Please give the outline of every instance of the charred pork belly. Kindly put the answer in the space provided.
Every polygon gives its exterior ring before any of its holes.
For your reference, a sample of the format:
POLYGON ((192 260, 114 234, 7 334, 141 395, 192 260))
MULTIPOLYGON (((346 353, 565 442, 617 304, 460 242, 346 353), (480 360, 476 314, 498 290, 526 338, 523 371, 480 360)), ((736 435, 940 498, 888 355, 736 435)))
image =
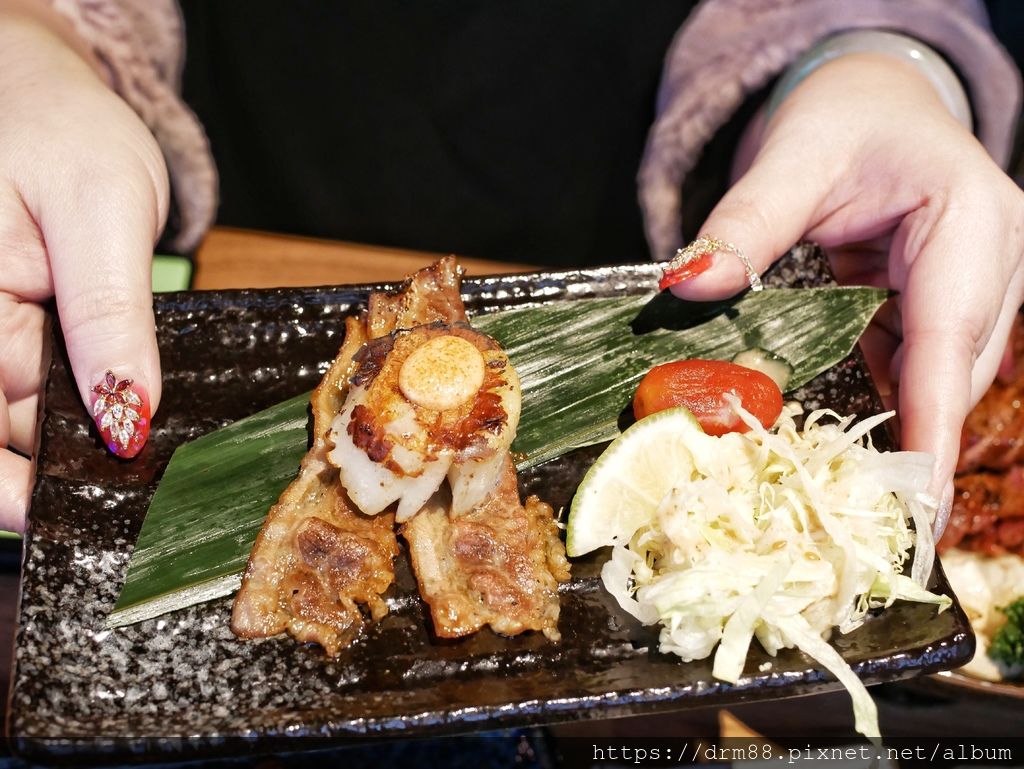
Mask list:
POLYGON ((534 497, 520 503, 514 466, 507 454, 519 417, 521 398, 518 376, 496 342, 466 325, 457 283, 442 266, 438 276, 396 301, 371 299, 368 327, 376 338, 360 353, 348 397, 331 433, 336 446, 329 458, 341 467, 341 481, 364 512, 373 513, 398 500, 397 516, 409 549, 421 596, 429 605, 436 634, 450 638, 470 634, 486 626, 506 636, 537 629, 553 640, 558 638, 558 582, 569 579, 568 564, 551 508, 534 497))
POLYGON ((389 610, 383 596, 394 581, 393 560, 399 551, 392 512, 377 516, 366 516, 353 504, 338 479, 338 470, 326 460, 332 445, 328 437, 332 425, 344 403, 355 356, 372 335, 383 336, 398 328, 465 317, 459 290, 459 272, 455 259, 447 258, 416 273, 395 293, 375 292, 370 296, 368 313, 346 319, 344 345, 312 396, 313 445, 301 463, 299 473, 269 512, 252 551, 233 607, 231 629, 237 636, 248 639, 272 636, 287 631, 299 641, 319 643, 331 657, 355 640, 367 618, 380 619, 389 610))
POLYGON ((515 635, 530 629, 540 631, 553 641, 561 638, 557 626, 559 612, 558 583, 569 579, 569 567, 551 507, 532 496, 520 504, 514 466, 507 456, 495 489, 488 499, 463 515, 451 516, 449 497, 440 493, 400 529, 409 544, 410 554, 422 598, 429 604, 436 635, 451 638, 467 635, 487 626, 504 635, 515 635))
POLYGON ((378 619, 388 612, 383 596, 394 580, 393 559, 398 553, 392 504, 396 502, 422 597, 429 604, 437 635, 456 638, 488 626, 506 636, 536 629, 557 640, 558 582, 568 579, 568 564, 551 509, 533 496, 521 504, 508 448, 515 434, 521 399, 518 378, 498 343, 468 327, 460 292, 460 273, 454 258, 446 258, 410 277, 396 293, 371 293, 366 314, 346 321, 345 343, 313 396, 314 439, 298 475, 271 510, 254 547, 233 609, 232 630, 242 638, 266 637, 287 631, 299 640, 319 643, 332 656, 353 641, 368 618, 378 619))
POLYGON ((251 554, 233 609, 231 628, 241 638, 267 637, 286 631, 300 641, 318 643, 332 656, 354 639, 364 623, 363 606, 375 620, 388 612, 382 596, 394 580, 393 561, 398 552, 392 515, 372 517, 361 514, 353 505, 338 482, 338 472, 327 460, 329 428, 343 401, 354 354, 365 342, 365 324, 359 318, 348 318, 343 348, 312 396, 313 445, 301 463, 299 473, 269 512, 251 554))

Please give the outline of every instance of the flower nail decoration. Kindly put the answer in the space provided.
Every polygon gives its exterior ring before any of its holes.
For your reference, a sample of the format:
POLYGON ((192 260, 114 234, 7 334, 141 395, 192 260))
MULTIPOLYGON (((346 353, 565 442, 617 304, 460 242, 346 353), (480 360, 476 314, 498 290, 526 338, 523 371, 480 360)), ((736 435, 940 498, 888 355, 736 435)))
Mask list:
POLYGON ((150 408, 147 396, 141 389, 135 386, 132 379, 118 379, 111 371, 107 371, 102 382, 92 387, 97 396, 92 407, 92 413, 96 424, 109 450, 119 457, 130 458, 137 455, 148 439, 150 424, 150 408))

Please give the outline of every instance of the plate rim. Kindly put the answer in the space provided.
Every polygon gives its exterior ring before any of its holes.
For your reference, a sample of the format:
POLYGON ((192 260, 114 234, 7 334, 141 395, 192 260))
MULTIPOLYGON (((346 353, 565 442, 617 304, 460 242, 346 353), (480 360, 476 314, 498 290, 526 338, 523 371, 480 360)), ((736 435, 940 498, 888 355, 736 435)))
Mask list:
MULTIPOLYGON (((665 698, 648 700, 649 707, 633 702, 633 710, 622 709, 620 702, 607 700, 588 710, 584 718, 626 716, 640 713, 714 706, 735 701, 800 696, 842 688, 840 684, 819 668, 814 676, 786 684, 784 695, 775 686, 741 687, 731 692, 736 696, 714 697, 709 703, 704 696, 686 696, 690 686, 667 687, 665 698), (673 703, 670 708, 664 706, 663 699, 673 703)), ((102 759, 123 753, 135 755, 139 749, 158 752, 166 751, 168 741, 181 746, 183 737, 116 737, 96 739, 55 739, 14 733, 15 694, 19 667, 15 659, 8 696, 8 733, 17 752, 27 756, 55 758, 67 751, 87 751, 102 759), (102 747, 107 741, 116 749, 112 753, 102 747)), ((609 275, 624 274, 643 284, 656 282, 660 265, 645 263, 612 265, 576 270, 543 270, 510 274, 470 276, 464 279, 462 294, 477 302, 486 302, 489 293, 504 290, 502 286, 530 281, 566 281, 573 278, 607 280, 609 275)), ((303 292, 367 293, 372 290, 393 289, 403 281, 312 287, 174 292, 156 298, 154 304, 161 306, 202 303, 214 296, 242 303, 255 297, 266 299, 301 296, 303 292)), ((966 631, 937 644, 941 659, 934 664, 897 670, 871 671, 872 659, 855 664, 854 670, 864 670, 863 679, 870 683, 898 680, 961 664, 973 654, 973 636, 959 603, 955 599, 951 608, 966 631)), ((544 710, 534 719, 517 714, 505 725, 501 718, 483 718, 489 727, 500 728, 516 724, 550 723, 559 719, 544 710)), ((475 730, 471 719, 432 728, 430 734, 456 733, 475 730)), ((546 294, 538 295, 542 289, 538 284, 511 307, 523 306, 539 300, 550 301, 559 298, 546 294)), ((214 748, 225 736, 208 734, 194 738, 205 749, 214 748)), ((22 581, 19 586, 17 638, 22 633, 23 601, 22 581)), ((262 739, 274 739, 274 732, 259 728, 252 736, 262 739)), ((30 517, 24 559, 28 559, 33 537, 30 517)), ((351 732, 328 726, 332 740, 351 732)), ((858 344, 851 356, 867 371, 858 344)), ((952 593, 939 565, 940 585, 952 593)), ((33 488, 33 498, 43 477, 40 473, 33 488)), ((916 648, 904 652, 921 654, 916 648)), ((878 398, 872 382, 873 397, 878 398)))

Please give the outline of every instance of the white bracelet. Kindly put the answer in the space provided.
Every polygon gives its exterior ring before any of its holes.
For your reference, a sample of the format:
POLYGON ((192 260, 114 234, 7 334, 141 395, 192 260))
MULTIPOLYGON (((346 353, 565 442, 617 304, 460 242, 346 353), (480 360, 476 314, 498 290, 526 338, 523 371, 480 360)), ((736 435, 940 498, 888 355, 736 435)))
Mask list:
POLYGON ((876 30, 859 30, 839 34, 822 42, 803 55, 787 69, 774 88, 768 102, 765 113, 766 119, 772 115, 791 92, 809 75, 824 64, 846 54, 857 53, 883 53, 913 64, 934 86, 943 102, 953 116, 968 129, 972 131, 972 117, 968 100, 960 80, 945 60, 932 49, 918 40, 901 34, 876 30))

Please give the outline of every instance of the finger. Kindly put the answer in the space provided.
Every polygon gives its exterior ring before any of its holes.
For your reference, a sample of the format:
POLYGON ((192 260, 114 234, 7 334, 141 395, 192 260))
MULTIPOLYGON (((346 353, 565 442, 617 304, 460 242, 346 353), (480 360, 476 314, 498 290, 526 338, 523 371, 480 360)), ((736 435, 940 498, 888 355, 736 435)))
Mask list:
POLYGON ((30 457, 35 452, 36 436, 36 427, 38 415, 39 395, 32 395, 22 399, 8 404, 9 424, 8 446, 30 457))
POLYGON ((0 190, 0 256, 3 266, 0 276, 0 295, 40 303, 53 295, 52 283, 44 245, 37 225, 20 195, 12 187, 2 186, 0 190))
POLYGON ((24 530, 26 513, 28 508, 32 479, 32 461, 0 448, 0 530, 20 532, 24 530))
POLYGON ((865 330, 860 340, 860 346, 872 378, 885 409, 890 411, 894 406, 895 400, 896 384, 891 375, 891 362, 899 344, 899 337, 883 326, 872 322, 865 330))
MULTIPOLYGON (((734 245, 748 258, 754 271, 761 274, 778 258, 789 250, 808 230, 828 192, 823 174, 796 174, 792 157, 781 148, 762 152, 748 171, 726 194, 708 217, 700 232, 734 245)), ((673 294, 692 300, 708 300, 728 297, 748 287, 748 280, 743 262, 733 254, 720 250, 713 255, 711 267, 697 276, 672 287, 673 294)))
POLYGON ((1019 325, 1021 316, 1018 311, 1017 318, 1017 327, 1011 331, 1010 337, 1007 341, 1002 354, 997 372, 997 377, 1002 384, 1010 384, 1014 381, 1017 358, 1015 347, 1014 337, 1020 333, 1019 325))
MULTIPOLYGON (((1009 364, 1012 373, 1013 362, 1007 363, 1006 359, 1008 352, 1012 350, 1012 341, 1010 335, 1015 319, 1021 312, 1014 301, 1008 300, 1003 305, 993 324, 986 341, 982 341, 982 348, 976 357, 970 375, 971 382, 969 403, 972 408, 980 401, 998 374, 1002 377, 1001 370, 1009 364)), ((893 379, 898 381, 902 375, 904 351, 901 345, 896 351, 892 359, 890 371, 893 379)), ((1013 296, 1019 295, 1020 277, 1011 281, 1009 294, 1013 296)))
MULTIPOLYGON (((1009 347, 1010 333, 1019 311, 1015 301, 1005 301, 983 350, 978 356, 972 373, 971 402, 972 407, 977 404, 994 380, 1006 351, 1009 347)), ((1010 295, 1016 295, 1016 289, 1011 284, 1010 295)))
POLYGON ((151 251, 161 225, 154 190, 144 174, 108 174, 87 184, 71 184, 53 207, 46 209, 40 223, 48 248, 58 310, 68 354, 81 397, 90 408, 104 441, 113 453, 128 458, 137 455, 148 436, 150 411, 158 405, 160 394, 160 368, 152 308, 151 281, 151 251))
POLYGON ((0 390, 0 449, 4 449, 9 445, 10 431, 10 419, 7 399, 2 390, 0 390))
MULTIPOLYGON (((902 261, 908 265, 901 298, 903 337, 901 352, 899 399, 904 449, 930 452, 936 459, 930 492, 937 498, 949 498, 964 419, 972 405, 976 363, 997 325, 1005 324, 1001 306, 1012 276, 1005 274, 1004 260, 984 256, 998 253, 1003 244, 993 241, 994 231, 960 220, 954 223, 939 222, 916 254, 902 261), (971 264, 971 278, 966 280, 961 268, 965 264, 971 264), (964 244, 971 244, 979 256, 964 253, 964 244)), ((925 219, 932 213, 922 210, 907 217, 895 235, 894 249, 903 249, 914 237, 919 237, 925 219)), ((944 527, 944 521, 937 521, 937 529, 944 527)))
POLYGON ((44 333, 47 321, 46 314, 41 306, 29 302, 19 301, 12 296, 0 294, 0 386, 12 402, 40 392, 43 379, 43 359, 44 333))
POLYGON ((10 433, 10 420, 8 404, 4 393, 0 389, 0 530, 21 532, 24 527, 24 522, 27 509, 31 479, 31 461, 7 450, 10 433))
MULTIPOLYGON (((970 375, 970 393, 968 409, 973 408, 980 400, 991 384, 1004 350, 1010 345, 1004 340, 1019 313, 1016 299, 1008 298, 993 328, 989 339, 982 352, 978 355, 970 375)), ((941 537, 951 512, 953 489, 953 482, 951 476, 944 481, 938 476, 933 482, 933 493, 941 487, 938 495, 940 502, 934 527, 936 539, 941 537)), ((904 351, 902 346, 896 350, 892 363, 892 381, 900 381, 902 375, 904 351)), ((1009 297, 1020 297, 1020 275, 1011 281, 1009 297)), ((966 418, 966 412, 961 421, 956 443, 957 459, 961 445, 959 438, 963 430, 963 422, 966 418)), ((904 443, 908 446, 914 439, 905 434, 904 443)), ((937 465, 936 473, 944 472, 937 465)))

